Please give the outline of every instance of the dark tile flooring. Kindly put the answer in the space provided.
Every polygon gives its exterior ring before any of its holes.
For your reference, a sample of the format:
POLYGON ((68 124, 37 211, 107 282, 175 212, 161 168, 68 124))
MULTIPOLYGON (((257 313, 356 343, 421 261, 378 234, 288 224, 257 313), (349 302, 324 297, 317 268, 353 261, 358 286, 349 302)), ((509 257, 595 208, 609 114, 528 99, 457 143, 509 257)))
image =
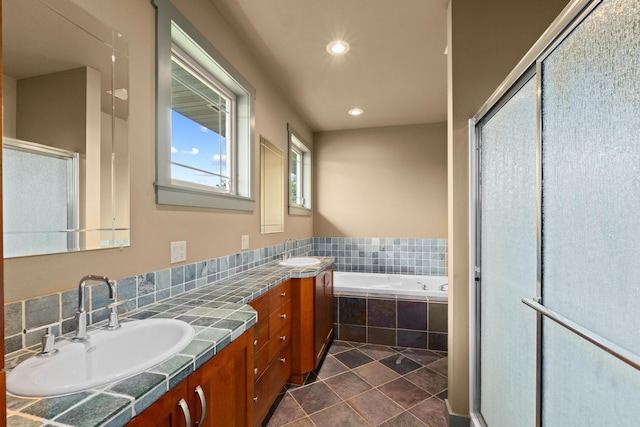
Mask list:
POLYGON ((447 395, 447 353, 420 349, 393 347, 334 340, 319 370, 311 374, 305 385, 299 387, 288 385, 271 412, 271 416, 262 424, 268 427, 284 426, 291 427, 322 427, 326 426, 367 427, 373 426, 432 427, 446 427, 444 399, 447 395))

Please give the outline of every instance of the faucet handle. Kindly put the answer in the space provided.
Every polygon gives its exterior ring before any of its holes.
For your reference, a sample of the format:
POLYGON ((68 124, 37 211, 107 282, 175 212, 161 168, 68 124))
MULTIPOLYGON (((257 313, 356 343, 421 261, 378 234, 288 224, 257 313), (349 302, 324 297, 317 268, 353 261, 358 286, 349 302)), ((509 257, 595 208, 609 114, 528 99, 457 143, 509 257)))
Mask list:
POLYGON ((37 353, 36 357, 49 357, 56 354, 60 351, 55 348, 55 335, 52 329, 54 325, 60 325, 56 322, 46 326, 47 329, 45 333, 42 338, 42 350, 38 353, 37 353))
POLYGON ((118 317, 117 307, 127 302, 129 300, 125 299, 110 304, 105 307, 110 309, 109 318, 108 324, 103 328, 109 330, 115 330, 120 328, 121 326, 119 322, 118 317))

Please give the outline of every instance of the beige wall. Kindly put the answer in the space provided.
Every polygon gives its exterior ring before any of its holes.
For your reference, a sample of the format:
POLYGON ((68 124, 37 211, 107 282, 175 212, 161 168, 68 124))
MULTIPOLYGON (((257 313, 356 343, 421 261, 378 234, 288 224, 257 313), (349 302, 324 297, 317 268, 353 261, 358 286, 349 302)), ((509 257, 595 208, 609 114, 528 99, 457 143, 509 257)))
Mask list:
POLYGON ((387 127, 342 131, 320 132, 314 134, 314 237, 384 237, 447 238, 447 198, 446 123, 387 127))
POLYGON ((3 102, 2 115, 2 134, 7 137, 16 138, 16 113, 17 91, 17 80, 4 74, 2 76, 2 98, 3 102))
POLYGON ((17 85, 17 108, 15 113, 17 117, 16 134, 17 139, 48 145, 79 153, 84 156, 86 152, 86 145, 99 142, 100 132, 100 74, 95 70, 88 67, 80 67, 74 69, 18 80, 17 85), (89 123, 89 118, 96 118, 95 123, 89 123), (95 100, 91 104, 88 100, 95 100))
MULTIPOLYGON (((109 25, 123 33, 129 39, 130 67, 130 100, 129 135, 131 170, 131 247, 76 253, 29 257, 5 260, 5 295, 8 302, 76 287, 79 279, 87 273, 105 275, 114 279, 169 268, 170 241, 187 240, 187 263, 240 252, 241 234, 250 235, 250 249, 274 245, 282 242, 286 237, 303 238, 312 236, 312 218, 285 218, 285 233, 260 235, 259 199, 255 213, 243 213, 156 205, 153 183, 155 178, 154 92, 155 42, 155 11, 149 0, 114 0, 105 2, 75 0, 109 25)), ((291 123, 309 142, 313 139, 310 129, 287 103, 274 87, 255 58, 207 0, 174 0, 174 3, 211 42, 256 89, 256 126, 254 148, 256 172, 254 176, 255 195, 259 198, 258 173, 259 138, 261 134, 284 150, 287 146, 287 122, 291 123)))
POLYGON ((469 273, 468 180, 468 119, 474 115, 567 4, 568 0, 541 0, 535 1, 489 0, 481 2, 471 0, 451 0, 449 7, 448 61, 449 91, 448 133, 449 233, 449 383, 448 399, 451 413, 465 416, 469 414, 469 346, 468 325, 469 301, 468 296, 469 273))

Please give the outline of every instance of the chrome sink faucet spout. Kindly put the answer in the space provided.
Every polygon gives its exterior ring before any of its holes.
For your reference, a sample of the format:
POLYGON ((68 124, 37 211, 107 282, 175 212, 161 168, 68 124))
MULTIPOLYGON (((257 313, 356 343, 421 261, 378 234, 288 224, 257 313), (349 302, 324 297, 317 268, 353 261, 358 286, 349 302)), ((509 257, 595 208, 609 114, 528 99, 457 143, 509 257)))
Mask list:
POLYGON ((283 260, 284 261, 286 261, 290 259, 291 258, 291 254, 290 250, 289 245, 293 243, 293 239, 289 238, 287 238, 284 243, 283 260))
POLYGON ((115 284, 109 279, 107 277, 94 275, 87 275, 80 280, 78 288, 78 309, 76 313, 76 334, 72 341, 77 342, 83 342, 87 340, 88 336, 86 331, 87 327, 87 314, 84 305, 85 287, 88 282, 93 281, 104 283, 109 287, 109 298, 113 300, 115 297, 115 284))

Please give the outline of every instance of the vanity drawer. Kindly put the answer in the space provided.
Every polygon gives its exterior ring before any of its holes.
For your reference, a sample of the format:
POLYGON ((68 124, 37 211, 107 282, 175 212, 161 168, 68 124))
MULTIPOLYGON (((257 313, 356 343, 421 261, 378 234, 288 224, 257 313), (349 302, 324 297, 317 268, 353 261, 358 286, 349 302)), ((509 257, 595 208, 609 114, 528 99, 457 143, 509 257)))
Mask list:
POLYGON ((269 307, 270 313, 272 313, 285 303, 291 299, 291 282, 292 281, 288 280, 269 292, 269 307))
POLYGON ((287 302, 269 316, 269 339, 274 338, 278 332, 285 324, 290 323, 292 310, 291 300, 288 300, 287 302))
POLYGON ((263 375, 256 380, 254 393, 256 397, 255 404, 256 421, 259 423, 264 418, 275 399, 288 380, 291 369, 291 345, 287 345, 277 353, 277 357, 271 361, 263 375))
POLYGON ((269 338, 269 319, 265 318, 264 320, 257 323, 254 327, 254 350, 257 351, 263 347, 267 342, 269 338))
POLYGON ((289 343, 291 336, 291 323, 287 323, 276 333, 274 337, 270 338, 267 346, 268 348, 268 359, 271 360, 275 357, 282 348, 289 343))
POLYGON ((269 307, 270 293, 267 293, 248 303, 258 314, 257 318, 259 322, 267 319, 270 313, 269 307))
POLYGON ((272 361, 272 365, 277 368, 278 372, 277 376, 278 382, 282 387, 287 382, 290 376, 291 372, 291 355, 292 351, 291 348, 290 341, 287 341, 286 345, 280 351, 277 358, 272 361))
POLYGON ((268 411, 280 390, 282 386, 278 384, 280 373, 279 365, 270 364, 262 376, 256 381, 254 390, 255 396, 254 400, 255 406, 256 421, 263 420, 268 411))
POLYGON ((269 345, 265 345, 259 350, 255 354, 254 363, 255 367, 254 372, 254 378, 257 379, 263 374, 272 358, 269 354, 269 345))

